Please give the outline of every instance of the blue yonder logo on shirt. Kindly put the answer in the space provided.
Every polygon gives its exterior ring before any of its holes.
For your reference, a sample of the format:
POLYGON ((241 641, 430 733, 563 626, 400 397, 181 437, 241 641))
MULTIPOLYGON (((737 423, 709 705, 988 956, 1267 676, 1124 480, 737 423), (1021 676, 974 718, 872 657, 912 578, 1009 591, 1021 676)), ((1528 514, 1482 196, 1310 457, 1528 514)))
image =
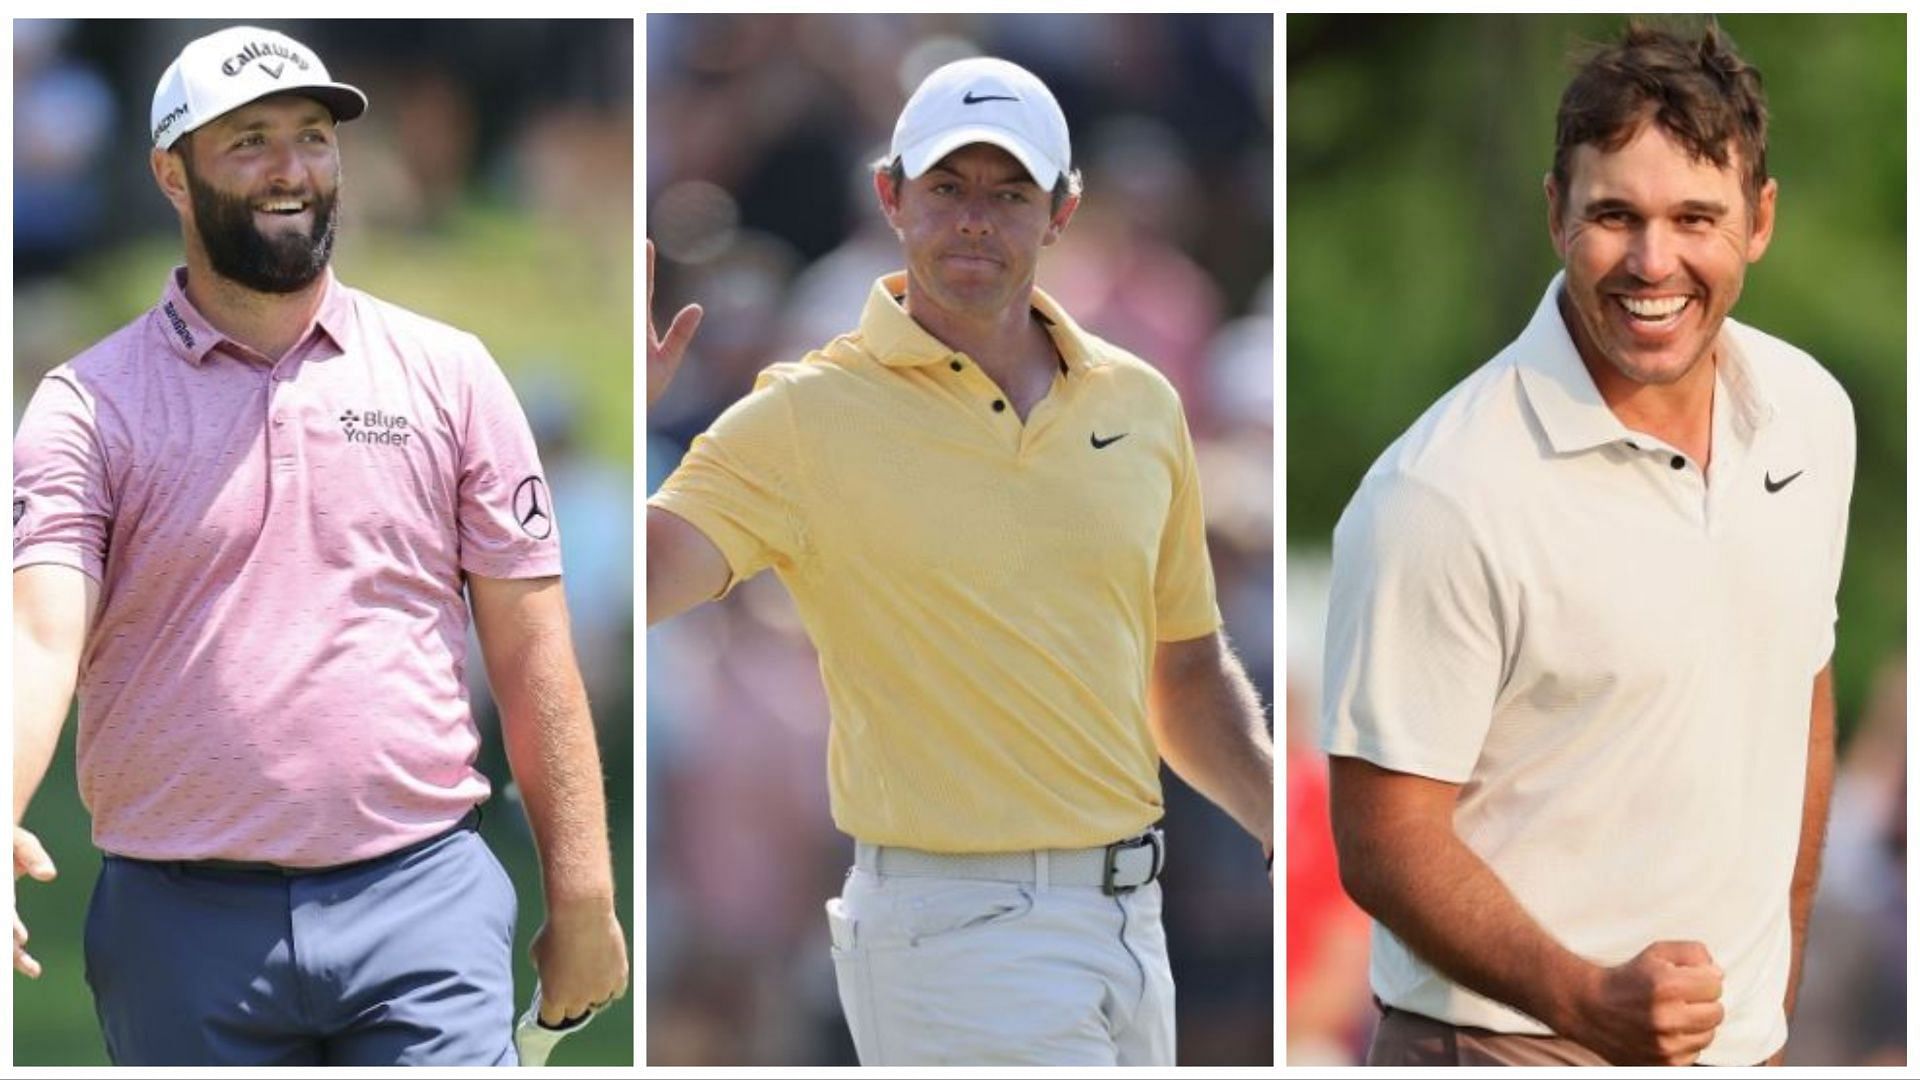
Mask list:
POLYGON ((348 442, 367 445, 406 447, 413 433, 411 423, 405 416, 372 409, 360 413, 348 408, 339 418, 348 442))

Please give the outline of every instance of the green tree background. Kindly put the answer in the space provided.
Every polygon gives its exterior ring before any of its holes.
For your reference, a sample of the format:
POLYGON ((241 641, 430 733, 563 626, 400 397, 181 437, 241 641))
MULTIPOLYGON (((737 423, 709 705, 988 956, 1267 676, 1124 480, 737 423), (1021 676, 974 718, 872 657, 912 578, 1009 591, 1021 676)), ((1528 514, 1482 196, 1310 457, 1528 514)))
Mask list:
MULTIPOLYGON (((1552 161, 1555 110, 1577 49, 1618 35, 1622 16, 1365 17, 1290 16, 1287 23, 1287 541, 1290 549, 1327 550, 1333 525, 1370 464, 1427 406, 1518 335, 1559 263, 1548 240, 1542 180, 1552 161)), ((1874 668, 1905 644, 1905 160, 1905 17, 1889 16, 1726 16, 1720 24, 1762 74, 1772 110, 1767 163, 1781 188, 1773 246, 1749 274, 1735 317, 1809 351, 1843 383, 1857 411, 1858 462, 1834 664, 1843 738, 1858 715, 1874 668)))

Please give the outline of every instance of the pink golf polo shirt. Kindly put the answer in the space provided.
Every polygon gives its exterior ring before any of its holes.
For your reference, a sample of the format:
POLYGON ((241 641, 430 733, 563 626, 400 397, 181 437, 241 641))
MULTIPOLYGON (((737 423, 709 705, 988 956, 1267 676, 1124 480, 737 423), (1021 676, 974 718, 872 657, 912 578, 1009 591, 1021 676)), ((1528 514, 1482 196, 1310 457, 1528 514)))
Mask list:
POLYGON ((473 763, 480 743, 465 691, 466 575, 520 579, 561 573, 555 513, 526 419, 503 375, 478 339, 329 280, 315 323, 278 363, 222 335, 189 304, 176 269, 157 307, 44 378, 15 435, 14 565, 65 564, 99 580, 102 598, 79 668, 78 779, 100 849, 141 859, 237 859, 311 868, 378 856, 448 829, 490 792, 473 763))

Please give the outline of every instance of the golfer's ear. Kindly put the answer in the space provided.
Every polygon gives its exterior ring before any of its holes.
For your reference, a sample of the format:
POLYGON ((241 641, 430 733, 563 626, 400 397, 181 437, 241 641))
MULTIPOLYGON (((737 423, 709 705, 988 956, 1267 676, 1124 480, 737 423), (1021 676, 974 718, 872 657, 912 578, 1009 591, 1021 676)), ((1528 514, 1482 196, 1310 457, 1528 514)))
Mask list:
POLYGON ((898 232, 898 226, 896 220, 899 211, 901 190, 894 183, 890 170, 881 169, 874 172, 874 190, 883 213, 891 226, 898 232))
POLYGON ((157 187, 178 212, 185 215, 190 204, 190 196, 186 176, 186 164, 181 155, 190 151, 183 145, 186 135, 171 149, 153 149, 150 153, 150 167, 157 187))
POLYGON ((1562 215, 1563 209, 1562 202, 1563 196, 1552 173, 1548 172, 1544 177, 1543 184, 1547 204, 1549 232, 1551 240, 1557 255, 1564 260, 1566 252, 1566 237, 1562 215))

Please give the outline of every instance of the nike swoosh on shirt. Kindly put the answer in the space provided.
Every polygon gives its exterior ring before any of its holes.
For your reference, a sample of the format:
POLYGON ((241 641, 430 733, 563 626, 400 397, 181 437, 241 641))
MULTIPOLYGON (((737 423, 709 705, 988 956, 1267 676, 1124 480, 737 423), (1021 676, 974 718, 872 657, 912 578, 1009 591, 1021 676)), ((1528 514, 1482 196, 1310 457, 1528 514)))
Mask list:
POLYGON ((1804 469, 1775 482, 1771 477, 1770 472, 1765 474, 1763 480, 1767 493, 1776 493, 1796 479, 1804 473, 1804 469))
POLYGON ((1102 449, 1126 437, 1129 433, 1122 433, 1103 440, 1094 433, 1090 433, 1090 441, 1093 448, 1097 450, 1102 449))

